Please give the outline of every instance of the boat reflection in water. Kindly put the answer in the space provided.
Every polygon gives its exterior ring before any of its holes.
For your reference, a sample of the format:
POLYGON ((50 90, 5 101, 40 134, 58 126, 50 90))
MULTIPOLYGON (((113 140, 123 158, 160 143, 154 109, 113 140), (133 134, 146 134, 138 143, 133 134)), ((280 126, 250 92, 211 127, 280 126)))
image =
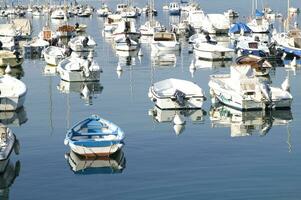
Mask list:
POLYGON ((153 51, 151 55, 152 65, 158 68, 166 68, 175 67, 176 65, 177 57, 176 53, 161 53, 159 52, 153 53, 153 51))
MULTIPOLYGON (((24 78, 24 72, 22 67, 20 66, 18 67, 13 67, 9 68, 11 69, 10 75, 20 80, 23 76, 24 78)), ((0 67, 0 75, 4 75, 5 73, 5 71, 6 67, 0 67)))
POLYGON ((20 161, 13 162, 8 159, 7 158, 6 163, 1 163, 0 184, 0 199, 2 200, 9 199, 9 188, 11 187, 15 180, 19 175, 21 166, 20 161))
POLYGON ((14 111, 6 111, 0 112, 0 123, 6 126, 20 126, 25 123, 26 123, 28 119, 27 116, 24 106, 19 109, 14 111))
POLYGON ((57 72, 57 67, 55 66, 50 65, 46 65, 43 70, 43 75, 46 76, 56 76, 57 72))
POLYGON ((13 136, 11 137, 8 135, 4 136, 4 132, 8 133, 7 132, 8 128, 2 124, 0 124, 1 134, 1 139, 0 144, 1 142, 0 155, 1 159, 0 160, 0 199, 9 199, 9 190, 10 186, 14 183, 15 178, 19 175, 20 169, 20 161, 16 161, 16 162, 11 160, 12 152, 13 152, 17 155, 18 155, 20 150, 20 146, 19 141, 18 141, 13 133, 12 132, 13 136))
POLYGON ((215 107, 211 107, 210 112, 210 119, 212 123, 212 128, 221 127, 230 127, 231 133, 231 137, 249 136, 257 132, 262 136, 266 135, 272 127, 274 125, 287 125, 294 119, 290 110, 271 110, 267 111, 263 110, 253 111, 242 111, 231 108, 223 105, 219 105, 215 107))
POLYGON ((68 94, 71 93, 79 93, 81 98, 85 101, 86 104, 91 105, 93 104, 92 99, 97 97, 102 92, 103 88, 103 86, 98 82, 69 82, 61 80, 58 86, 57 87, 60 92, 68 94))
POLYGON ((107 174, 122 173, 126 166, 126 159, 124 154, 122 150, 120 150, 108 157, 102 157, 88 158, 81 156, 77 154, 72 151, 70 153, 66 153, 65 156, 69 164, 72 171, 76 174, 84 175, 89 174, 107 174))
POLYGON ((191 122, 196 123, 200 123, 204 121, 204 117, 206 116, 206 112, 204 110, 200 109, 195 109, 175 110, 163 110, 155 106, 151 109, 150 109, 148 114, 153 117, 154 120, 159 123, 171 123, 173 124, 173 128, 177 136, 178 135, 179 135, 184 131, 187 118, 188 120, 189 118, 191 122))

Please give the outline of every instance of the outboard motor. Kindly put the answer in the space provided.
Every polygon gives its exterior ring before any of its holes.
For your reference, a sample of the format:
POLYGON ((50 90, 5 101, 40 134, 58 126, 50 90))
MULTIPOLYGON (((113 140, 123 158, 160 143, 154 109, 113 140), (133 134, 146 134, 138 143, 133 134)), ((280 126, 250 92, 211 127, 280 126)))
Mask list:
POLYGON ((269 106, 271 107, 273 106, 272 103, 272 98, 271 89, 269 85, 265 82, 264 82, 260 84, 260 89, 264 97, 267 101, 269 106))
POLYGON ((76 29, 79 28, 79 23, 77 22, 76 21, 75 26, 76 29))
POLYGON ((83 46, 83 47, 87 47, 88 45, 89 38, 87 37, 85 37, 82 42, 83 46))
POLYGON ((131 41, 129 37, 126 37, 126 41, 125 39, 127 46, 131 46, 131 41))
POLYGON ((176 90, 173 96, 177 99, 174 100, 181 106, 184 106, 185 104, 185 95, 186 97, 185 93, 181 92, 183 91, 177 90, 176 90))
POLYGON ((20 52, 15 50, 13 53, 16 57, 17 62, 21 61, 20 60, 20 52))

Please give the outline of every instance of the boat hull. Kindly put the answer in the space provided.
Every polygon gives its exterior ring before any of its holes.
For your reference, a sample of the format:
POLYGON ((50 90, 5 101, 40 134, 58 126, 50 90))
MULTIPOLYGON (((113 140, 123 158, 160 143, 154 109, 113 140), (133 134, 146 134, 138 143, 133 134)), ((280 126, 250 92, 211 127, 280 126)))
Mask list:
POLYGON ((74 143, 70 143, 69 145, 72 151, 76 153, 77 154, 87 157, 103 156, 107 156, 111 155, 115 153, 123 147, 123 143, 119 143, 108 146, 100 147, 91 147, 79 145, 75 145, 74 143))
POLYGON ((58 72, 60 75, 61 79, 70 82, 74 81, 75 82, 92 81, 99 81, 100 79, 100 71, 91 71, 89 76, 85 76, 83 71, 80 72, 76 71, 70 71, 72 72, 62 69, 63 68, 58 68, 58 72))
POLYGON ((191 97, 185 98, 185 105, 180 105, 171 97, 158 97, 151 89, 149 92, 149 96, 152 101, 156 104, 156 106, 163 110, 168 109, 198 109, 202 108, 203 103, 205 99, 204 97, 200 96, 191 97))
POLYGON ((25 93, 21 95, 16 97, 0 97, 0 111, 13 111, 18 109, 22 107, 25 101, 25 99, 26 93, 25 93))
POLYGON ((219 51, 221 52, 203 50, 199 49, 194 49, 195 56, 196 56, 201 59, 206 60, 215 61, 232 60, 234 53, 230 51, 219 51))

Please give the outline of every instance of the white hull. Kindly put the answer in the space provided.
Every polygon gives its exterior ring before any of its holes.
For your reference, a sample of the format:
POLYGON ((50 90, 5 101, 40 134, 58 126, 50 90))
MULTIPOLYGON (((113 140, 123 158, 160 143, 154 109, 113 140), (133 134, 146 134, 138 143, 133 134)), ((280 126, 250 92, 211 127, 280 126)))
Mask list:
POLYGON ((180 44, 178 43, 171 42, 173 43, 165 42, 159 42, 155 43, 152 43, 151 48, 152 46, 152 50, 159 51, 179 51, 180 49, 180 44))
POLYGON ((47 64, 57 66, 55 65, 59 65, 57 64, 64 59, 63 57, 53 56, 48 55, 44 54, 44 58, 47 64))
POLYGON ((92 71, 89 76, 85 76, 83 71, 71 71, 63 70, 62 68, 58 68, 58 73, 59 73, 62 80, 69 81, 69 82, 74 81, 99 81, 100 79, 100 71, 92 71))
POLYGON ((214 61, 225 60, 232 60, 233 56, 234 56, 234 52, 230 51, 223 51, 215 52, 217 51, 212 51, 209 49, 194 49, 195 56, 202 59, 214 61))
POLYGON ((123 146, 123 144, 121 143, 110 146, 104 147, 88 147, 78 146, 71 143, 69 145, 71 149, 71 150, 80 155, 87 156, 93 156, 93 157, 98 155, 99 156, 105 156, 110 155, 116 152, 122 148, 123 146))

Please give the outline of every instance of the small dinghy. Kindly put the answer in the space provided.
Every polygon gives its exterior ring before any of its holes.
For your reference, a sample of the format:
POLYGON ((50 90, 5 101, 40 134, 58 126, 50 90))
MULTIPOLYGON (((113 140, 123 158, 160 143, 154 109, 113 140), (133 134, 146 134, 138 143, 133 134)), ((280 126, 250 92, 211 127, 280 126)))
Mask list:
POLYGON ((1 90, 0 99, 0 111, 12 111, 22 107, 24 103, 26 94, 27 91, 26 86, 23 82, 7 74, 3 76, 0 76, 0 92, 1 90))
POLYGON ((90 59, 86 60, 81 58, 75 57, 70 57, 61 61, 58 65, 57 70, 62 80, 69 81, 99 81, 100 79, 100 74, 102 71, 99 65, 94 61, 90 59))
POLYGON ((43 52, 44 58, 47 64, 57 66, 59 62, 63 60, 66 56, 65 51, 66 53, 66 49, 60 47, 52 46, 48 46, 43 52))
POLYGON ((113 154, 122 148, 124 144, 123 141, 125 137, 124 132, 116 125, 110 122, 95 115, 93 115, 78 123, 67 132, 64 142, 65 145, 69 145, 72 151, 73 151, 77 154, 87 157, 106 156, 113 154))
POLYGON ((250 55, 245 55, 237 58, 235 62, 239 65, 250 65, 252 68, 255 75, 256 76, 264 76, 268 75, 272 67, 271 63, 263 58, 259 57, 260 56, 250 55))
POLYGON ((82 52, 93 51, 95 49, 96 45, 96 43, 92 37, 88 36, 79 36, 72 38, 68 43, 68 44, 72 50, 78 52, 82 52))
POLYGON ((8 159, 14 147, 16 139, 15 135, 12 132, 8 127, 1 125, 0 126, 0 161, 8 159))
POLYGON ((202 89, 197 85, 189 81, 177 79, 167 79, 153 84, 149 89, 148 97, 154 102, 155 102, 156 106, 162 109, 197 109, 202 107, 203 102, 206 99, 202 89))

